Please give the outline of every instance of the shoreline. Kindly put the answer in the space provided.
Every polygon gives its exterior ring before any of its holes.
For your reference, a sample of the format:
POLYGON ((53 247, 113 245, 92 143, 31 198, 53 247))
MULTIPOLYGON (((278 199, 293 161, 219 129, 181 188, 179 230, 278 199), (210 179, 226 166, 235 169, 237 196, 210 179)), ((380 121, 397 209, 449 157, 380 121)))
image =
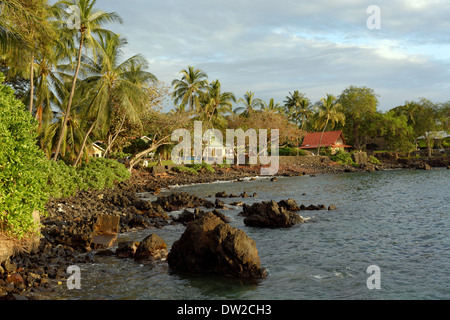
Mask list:
MULTIPOLYGON (((286 177, 321 174, 338 174, 352 172, 378 171, 404 169, 422 169, 421 164, 383 163, 379 165, 363 166, 359 168, 334 164, 330 165, 325 164, 302 166, 289 165, 281 166, 279 172, 273 176, 261 176, 259 167, 242 166, 216 170, 216 172, 201 172, 197 175, 172 172, 170 169, 160 174, 154 174, 148 169, 136 169, 129 180, 118 184, 115 188, 99 191, 82 191, 69 198, 59 199, 50 199, 47 205, 48 216, 41 220, 41 231, 42 235, 39 247, 35 252, 22 253, 12 257, 5 263, 0 271, 0 300, 39 300, 39 295, 59 285, 64 284, 67 278, 66 269, 70 265, 94 262, 95 254, 109 250, 106 248, 94 249, 89 247, 90 243, 89 234, 91 234, 93 225, 100 215, 116 216, 120 217, 119 235, 134 230, 141 230, 153 228, 159 228, 178 223, 172 220, 161 206, 155 205, 150 201, 145 201, 138 197, 138 193, 149 193, 159 198, 161 192, 167 193, 178 188, 196 184, 213 183, 228 183, 265 179, 269 182, 279 176, 286 177)), ((195 199, 185 199, 195 203, 195 199)))

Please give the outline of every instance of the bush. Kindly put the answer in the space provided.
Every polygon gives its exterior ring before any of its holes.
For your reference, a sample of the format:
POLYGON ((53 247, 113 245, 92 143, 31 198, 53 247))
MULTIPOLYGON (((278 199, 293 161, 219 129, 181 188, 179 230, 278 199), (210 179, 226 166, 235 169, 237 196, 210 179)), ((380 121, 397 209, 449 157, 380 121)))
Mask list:
POLYGON ((183 173, 183 172, 186 173, 194 175, 198 175, 198 172, 193 168, 182 166, 176 166, 178 167, 174 167, 172 170, 176 172, 183 173))
POLYGON ((306 156, 307 154, 304 149, 286 147, 284 148, 279 149, 279 156, 298 156, 296 155, 302 156, 306 156))
POLYGON ((381 162, 375 157, 374 156, 370 156, 369 158, 369 162, 373 164, 380 164, 381 162))
MULTIPOLYGON (((15 99, 13 89, 0 84, 0 222, 0 231, 12 237, 21 238, 36 231, 36 226, 33 219, 33 211, 36 210, 43 214, 45 213, 45 205, 50 197, 61 198, 73 195, 80 190, 95 189, 99 190, 113 186, 114 182, 127 180, 131 175, 124 165, 112 160, 100 158, 94 159, 79 169, 66 165, 63 161, 56 162, 48 160, 37 145, 37 124, 21 102, 15 99)), ((0 83, 4 80, 0 72, 0 83)))
MULTIPOLYGON (((0 84, 0 202, 0 230, 12 236, 21 238, 27 234, 36 230, 32 214, 34 210, 43 212, 45 203, 47 199, 46 194, 41 191, 45 175, 36 164, 45 160, 44 153, 37 147, 36 123, 23 104, 14 98, 14 90, 4 85, 0 84)), ((3 82, 4 77, 0 73, 0 83, 3 82)))
POLYGON ((214 168, 209 164, 205 163, 201 163, 203 164, 191 164, 187 165, 188 168, 192 168, 193 169, 197 172, 204 170, 210 172, 215 172, 214 168))
POLYGON ((343 165, 353 165, 355 164, 351 156, 351 154, 344 151, 339 151, 335 154, 330 156, 331 160, 332 160, 339 163, 343 165))

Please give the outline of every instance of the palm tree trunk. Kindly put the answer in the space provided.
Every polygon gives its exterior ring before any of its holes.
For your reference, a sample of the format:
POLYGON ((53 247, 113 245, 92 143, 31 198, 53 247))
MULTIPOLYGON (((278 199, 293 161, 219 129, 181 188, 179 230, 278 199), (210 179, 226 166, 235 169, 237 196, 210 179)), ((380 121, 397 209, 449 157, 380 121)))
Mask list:
POLYGON ((109 142, 104 154, 105 159, 106 158, 108 154, 111 150, 114 143, 118 136, 122 131, 123 126, 126 119, 126 113, 124 113, 124 115, 122 119, 121 123, 118 130, 117 131, 114 135, 111 141, 109 142))
POLYGON ((73 98, 75 91, 77 79, 81 64, 82 50, 84 38, 84 32, 81 32, 81 33, 78 58, 76 70, 73 81, 71 91, 69 98, 68 104, 64 119, 61 130, 61 132, 55 152, 53 160, 57 162, 58 155, 59 155, 62 142, 67 125, 68 119, 69 118, 72 104, 73 98))
POLYGON ((95 121, 94 121, 89 129, 86 133, 84 138, 82 144, 79 154, 78 154, 77 158, 73 164, 73 167, 76 167, 81 159, 82 155, 83 155, 83 151, 84 149, 89 136, 93 129, 95 125, 95 121))
POLYGON ((33 50, 31 58, 30 75, 30 98, 29 111, 31 115, 33 110, 34 94, 34 52, 33 50))
POLYGON ((322 132, 319 142, 317 153, 317 156, 320 156, 320 149, 323 136, 328 124, 329 119, 327 117, 327 120, 322 132))

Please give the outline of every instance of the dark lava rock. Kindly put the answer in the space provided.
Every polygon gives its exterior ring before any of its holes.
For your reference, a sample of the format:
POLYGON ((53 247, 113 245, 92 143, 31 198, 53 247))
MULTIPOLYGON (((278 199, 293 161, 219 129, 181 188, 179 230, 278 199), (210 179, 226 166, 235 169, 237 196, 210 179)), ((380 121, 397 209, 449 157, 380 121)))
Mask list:
POLYGON ((254 240, 248 237, 244 231, 232 227, 225 223, 218 217, 212 213, 206 213, 205 215, 187 225, 186 229, 181 238, 174 243, 168 256, 169 267, 175 272, 179 273, 200 274, 209 274, 220 275, 251 279, 266 277, 266 270, 262 268, 254 240))
POLYGON ((291 227, 296 224, 304 222, 303 218, 295 212, 287 210, 284 206, 280 206, 277 202, 273 201, 268 202, 256 203, 250 206, 244 203, 242 215, 245 216, 244 223, 248 226, 256 227, 275 228, 287 228, 291 227))

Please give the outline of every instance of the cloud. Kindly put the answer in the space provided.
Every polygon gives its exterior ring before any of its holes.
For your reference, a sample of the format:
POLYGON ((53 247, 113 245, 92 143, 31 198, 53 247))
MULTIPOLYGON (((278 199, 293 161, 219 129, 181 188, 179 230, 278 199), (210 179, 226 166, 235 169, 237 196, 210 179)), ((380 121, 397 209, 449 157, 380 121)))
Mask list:
POLYGON ((382 30, 370 30, 365 26, 369 15, 366 10, 374 1, 347 0, 343 1, 255 0, 200 0, 180 1, 133 0, 125 2, 117 0, 98 0, 97 5, 104 10, 118 12, 124 20, 124 25, 111 27, 130 41, 126 53, 130 55, 141 53, 148 58, 153 73, 160 79, 170 84, 172 80, 179 77, 179 71, 190 65, 200 68, 208 74, 210 80, 220 79, 224 90, 231 91, 241 98, 246 91, 254 91, 259 98, 267 101, 272 98, 281 103, 292 90, 301 90, 314 102, 329 93, 337 95, 349 85, 367 86, 373 88, 380 96, 380 108, 386 110, 411 100, 424 96, 440 102, 449 100, 450 57, 449 32, 450 1, 380 1, 382 30))

